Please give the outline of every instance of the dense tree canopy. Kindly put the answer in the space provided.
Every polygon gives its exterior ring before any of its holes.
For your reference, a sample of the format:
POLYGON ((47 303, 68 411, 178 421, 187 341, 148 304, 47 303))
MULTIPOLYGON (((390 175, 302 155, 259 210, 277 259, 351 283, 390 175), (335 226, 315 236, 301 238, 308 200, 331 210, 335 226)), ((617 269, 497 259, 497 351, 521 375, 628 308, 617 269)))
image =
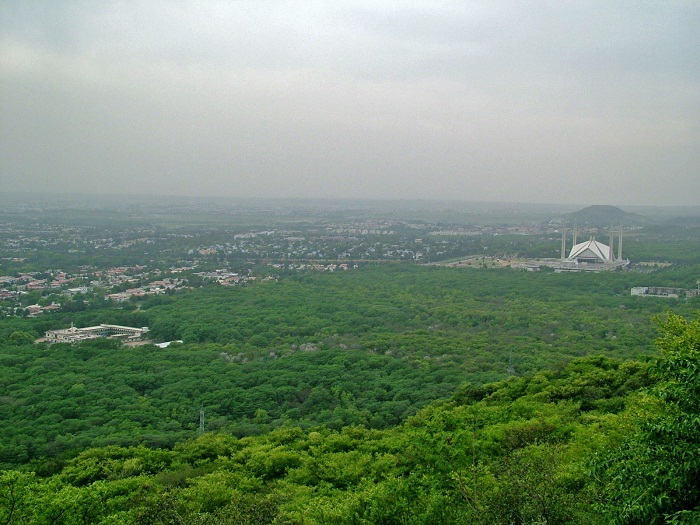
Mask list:
POLYGON ((615 524, 660 523, 687 524, 700 522, 700 394, 700 317, 689 321, 673 314, 662 326, 662 335, 657 344, 662 355, 652 366, 651 373, 658 381, 655 388, 649 392, 649 398, 640 405, 641 414, 637 418, 637 431, 623 442, 617 450, 601 462, 600 473, 607 482, 606 489, 610 522, 615 524))
POLYGON ((626 293, 630 277, 622 274, 590 275, 531 274, 506 270, 460 270, 441 268, 369 267, 356 272, 288 276, 281 280, 240 288, 211 287, 143 304, 138 310, 97 309, 33 319, 7 319, 0 324, 0 414, 13 424, 0 427, 0 463, 8 467, 45 457, 59 458, 91 446, 144 444, 155 447, 170 446, 197 433, 200 409, 205 410, 205 428, 241 436, 257 434, 291 423, 307 427, 321 424, 334 429, 353 424, 382 429, 400 423, 430 402, 447 397, 464 381, 477 385, 562 366, 576 357, 601 353, 620 358, 652 355, 655 332, 649 318, 672 305, 679 313, 690 312, 691 302, 631 297, 626 293), (160 339, 183 339, 186 343, 162 349, 149 345, 130 348, 108 340, 87 341, 78 345, 26 345, 45 330, 72 323, 81 326, 107 323, 151 327, 151 334, 160 339))
POLYGON ((84 451, 58 469, 38 462, 39 475, 20 470, 0 473, 0 515, 6 523, 103 523, 287 523, 291 524, 460 523, 508 524, 513 523, 608 523, 601 507, 601 489, 588 474, 588 465, 595 454, 609 454, 624 435, 642 390, 654 382, 646 364, 600 357, 580 358, 561 370, 480 386, 464 385, 448 400, 432 404, 399 426, 380 431, 352 425, 336 431, 323 426, 305 429, 287 425, 260 436, 238 438, 222 431, 179 443, 171 450, 136 447, 107 446, 84 451))

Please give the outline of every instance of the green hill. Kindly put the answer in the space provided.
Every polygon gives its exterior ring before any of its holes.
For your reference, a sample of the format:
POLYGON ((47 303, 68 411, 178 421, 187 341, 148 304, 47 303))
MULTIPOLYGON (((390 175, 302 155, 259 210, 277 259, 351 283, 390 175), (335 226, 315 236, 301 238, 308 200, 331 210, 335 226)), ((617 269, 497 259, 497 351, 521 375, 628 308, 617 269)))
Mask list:
POLYGON ((607 205, 593 205, 567 215, 568 219, 572 221, 576 220, 578 224, 582 226, 587 225, 591 226, 606 227, 622 224, 626 226, 644 224, 648 222, 645 217, 638 214, 626 212, 618 207, 607 205))

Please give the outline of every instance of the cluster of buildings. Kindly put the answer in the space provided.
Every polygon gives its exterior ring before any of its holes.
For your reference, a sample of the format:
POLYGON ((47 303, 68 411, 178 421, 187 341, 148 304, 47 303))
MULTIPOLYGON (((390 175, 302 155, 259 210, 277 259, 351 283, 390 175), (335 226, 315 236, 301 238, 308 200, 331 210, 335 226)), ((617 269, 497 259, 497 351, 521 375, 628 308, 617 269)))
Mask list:
POLYGON ((61 270, 46 270, 45 272, 39 273, 20 273, 16 276, 0 276, 0 285, 14 287, 18 290, 30 291, 41 290, 53 290, 60 289, 70 284, 75 279, 61 270))
POLYGON ((247 282, 253 282, 257 280, 256 276, 246 275, 241 275, 228 269, 217 269, 210 272, 198 272, 194 274, 206 280, 215 282, 224 286, 237 286, 247 282))
POLYGON ((22 273, 15 276, 0 276, 0 301, 18 302, 25 295, 31 292, 40 292, 51 299, 52 303, 48 305, 32 305, 25 307, 33 318, 44 312, 61 309, 56 296, 72 298, 79 294, 85 295, 97 288, 111 289, 114 293, 106 293, 105 298, 119 303, 131 298, 164 293, 184 287, 187 279, 176 277, 163 277, 160 270, 147 271, 142 265, 133 267, 115 267, 104 270, 84 269, 79 273, 71 275, 59 270, 48 270, 38 273, 22 273))
POLYGON ((165 293, 170 290, 174 290, 181 288, 185 285, 185 280, 176 278, 174 279, 167 278, 159 280, 152 281, 145 285, 133 288, 129 288, 123 291, 113 293, 106 295, 106 298, 115 302, 120 303, 130 299, 133 297, 139 298, 151 295, 157 295, 165 293))
POLYGON ((386 228, 359 227, 330 227, 305 231, 273 230, 259 231, 237 234, 225 242, 200 246, 189 250, 188 255, 214 256, 231 260, 259 260, 279 262, 314 262, 382 260, 392 261, 407 260, 419 260, 427 253, 437 255, 436 250, 443 249, 446 242, 443 237, 433 243, 431 239, 416 239, 413 231, 411 236, 386 228))
POLYGON ((347 263, 342 263, 338 264, 332 263, 328 264, 314 263, 274 263, 269 265, 274 268, 281 269, 297 270, 302 271, 308 270, 333 272, 337 270, 345 271, 351 268, 356 270, 359 266, 356 264, 351 265, 347 263))

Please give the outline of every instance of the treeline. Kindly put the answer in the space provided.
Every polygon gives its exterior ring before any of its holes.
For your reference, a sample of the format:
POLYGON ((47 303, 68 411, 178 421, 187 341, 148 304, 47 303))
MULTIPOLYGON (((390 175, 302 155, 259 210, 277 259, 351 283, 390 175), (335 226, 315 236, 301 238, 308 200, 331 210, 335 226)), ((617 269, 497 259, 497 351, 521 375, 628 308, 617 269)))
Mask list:
POLYGON ((50 465, 35 463, 34 472, 17 470, 0 473, 0 519, 3 523, 234 524, 443 524, 464 523, 487 524, 660 524, 697 523, 700 518, 700 489, 696 482, 700 469, 700 436, 698 432, 700 319, 688 321, 672 314, 662 328, 658 357, 647 363, 599 357, 578 358, 562 369, 480 386, 465 384, 448 400, 430 405, 400 426, 381 431, 353 425, 337 431, 322 427, 308 429, 286 426, 261 436, 238 438, 225 433, 211 433, 177 445, 171 450, 112 446, 85 451, 56 471, 50 465))

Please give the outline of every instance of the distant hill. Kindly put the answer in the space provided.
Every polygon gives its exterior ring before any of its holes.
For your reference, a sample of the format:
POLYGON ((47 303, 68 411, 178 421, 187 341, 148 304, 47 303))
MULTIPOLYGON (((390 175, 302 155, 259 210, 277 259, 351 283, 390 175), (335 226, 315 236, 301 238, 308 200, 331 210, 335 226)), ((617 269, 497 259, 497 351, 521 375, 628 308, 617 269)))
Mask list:
POLYGON ((605 226, 622 224, 626 225, 637 224, 643 224, 647 222, 646 218, 638 214, 626 212, 618 207, 607 205, 593 205, 567 215, 570 220, 575 220, 581 225, 586 224, 598 226, 605 226))

